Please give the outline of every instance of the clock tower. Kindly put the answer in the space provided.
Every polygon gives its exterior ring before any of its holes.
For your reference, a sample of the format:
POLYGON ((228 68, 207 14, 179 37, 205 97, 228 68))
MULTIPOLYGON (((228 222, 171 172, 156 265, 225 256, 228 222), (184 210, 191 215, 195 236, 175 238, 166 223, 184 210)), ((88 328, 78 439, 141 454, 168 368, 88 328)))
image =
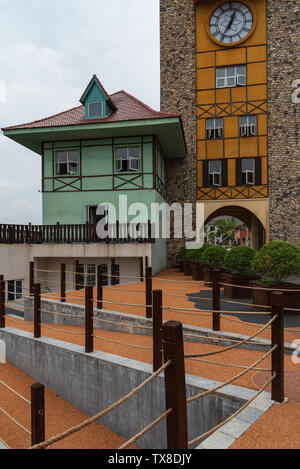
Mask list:
MULTIPOLYGON (((284 239, 300 244, 300 198, 299 187, 300 165, 299 149, 294 138, 299 133, 299 110, 292 101, 292 81, 300 77, 298 35, 299 25, 299 1, 245 0, 234 2, 211 0, 161 0, 161 108, 182 113, 188 148, 187 160, 168 167, 168 185, 170 201, 203 202, 206 222, 220 215, 234 216, 244 222, 251 230, 253 247, 257 249, 269 239, 284 239)), ((170 243, 170 256, 175 252, 177 245, 170 243)))

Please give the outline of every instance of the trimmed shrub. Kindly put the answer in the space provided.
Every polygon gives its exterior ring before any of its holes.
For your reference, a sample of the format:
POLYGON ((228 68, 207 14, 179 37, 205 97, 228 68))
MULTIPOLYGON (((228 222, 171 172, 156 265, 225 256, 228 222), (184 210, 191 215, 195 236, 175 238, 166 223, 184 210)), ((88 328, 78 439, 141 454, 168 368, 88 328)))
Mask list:
POLYGON ((185 247, 182 247, 179 252, 178 255, 180 259, 180 260, 184 260, 186 259, 186 255, 187 251, 185 247))
POLYGON ((254 249, 248 246, 237 246, 226 252, 225 261, 224 263, 226 268, 230 269, 232 272, 244 277, 249 277, 252 273, 252 263, 256 253, 255 253, 254 249))
POLYGON ((280 284, 283 280, 283 279, 292 274, 300 273, 300 248, 289 242, 279 240, 275 241, 272 241, 263 246, 255 256, 252 265, 253 269, 257 272, 265 275, 276 284, 280 284))
POLYGON ((226 249, 222 246, 214 245, 216 246, 210 246, 206 248, 202 254, 201 259, 201 263, 207 267, 214 268, 220 268, 224 266, 224 262, 226 254, 227 253, 226 249))

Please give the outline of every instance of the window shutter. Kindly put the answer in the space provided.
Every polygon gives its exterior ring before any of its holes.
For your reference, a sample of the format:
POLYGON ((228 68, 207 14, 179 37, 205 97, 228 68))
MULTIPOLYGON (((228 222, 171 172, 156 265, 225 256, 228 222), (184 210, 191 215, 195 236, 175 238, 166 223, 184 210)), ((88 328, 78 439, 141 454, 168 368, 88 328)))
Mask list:
POLYGON ((203 160, 203 187, 209 187, 209 164, 208 160, 203 160))
POLYGON ((257 185, 261 185, 262 183, 262 170, 261 159, 260 157, 256 157, 255 160, 255 184, 257 185))
POLYGON ((224 187, 228 186, 228 161, 225 157, 222 161, 222 186, 224 187))
POLYGON ((242 184, 242 160, 241 158, 237 158, 236 161, 236 184, 237 186, 241 186, 242 184))

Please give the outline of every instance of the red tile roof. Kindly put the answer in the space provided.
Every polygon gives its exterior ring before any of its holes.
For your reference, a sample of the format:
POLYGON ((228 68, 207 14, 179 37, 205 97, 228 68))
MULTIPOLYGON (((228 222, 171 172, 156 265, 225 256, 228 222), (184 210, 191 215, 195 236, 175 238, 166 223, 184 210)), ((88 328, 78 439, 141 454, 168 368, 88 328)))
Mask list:
POLYGON ((180 117, 180 114, 165 113, 154 110, 130 94, 124 91, 120 91, 108 96, 116 108, 117 109, 105 118, 97 119, 85 119, 85 109, 83 105, 74 108, 56 115, 29 123, 25 124, 12 126, 1 129, 4 130, 31 129, 41 128, 83 125, 90 124, 128 121, 154 119, 173 117, 180 117))

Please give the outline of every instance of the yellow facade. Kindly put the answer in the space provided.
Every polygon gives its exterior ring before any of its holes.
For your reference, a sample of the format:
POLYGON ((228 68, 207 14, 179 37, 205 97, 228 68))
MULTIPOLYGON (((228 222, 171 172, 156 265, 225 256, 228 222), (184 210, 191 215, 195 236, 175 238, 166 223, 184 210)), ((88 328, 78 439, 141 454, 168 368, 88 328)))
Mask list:
POLYGON ((266 0, 240 1, 250 6, 254 14, 254 25, 250 35, 235 45, 222 45, 212 39, 208 26, 209 18, 215 8, 226 1, 208 0, 197 2, 196 11, 197 111, 197 197, 199 201, 234 199, 250 199, 254 200, 268 197, 267 131, 267 71, 266 0), (237 66, 246 66, 246 86, 216 88, 216 67, 237 66), (237 172, 239 158, 254 158, 260 184, 242 184, 237 172), (207 183, 207 162, 212 160, 226 160, 226 164, 221 167, 227 172, 219 187, 207 183), (257 116, 256 136, 241 136, 239 118, 245 116, 257 116), (211 139, 207 138, 207 119, 223 118, 223 131, 222 138, 211 139))

